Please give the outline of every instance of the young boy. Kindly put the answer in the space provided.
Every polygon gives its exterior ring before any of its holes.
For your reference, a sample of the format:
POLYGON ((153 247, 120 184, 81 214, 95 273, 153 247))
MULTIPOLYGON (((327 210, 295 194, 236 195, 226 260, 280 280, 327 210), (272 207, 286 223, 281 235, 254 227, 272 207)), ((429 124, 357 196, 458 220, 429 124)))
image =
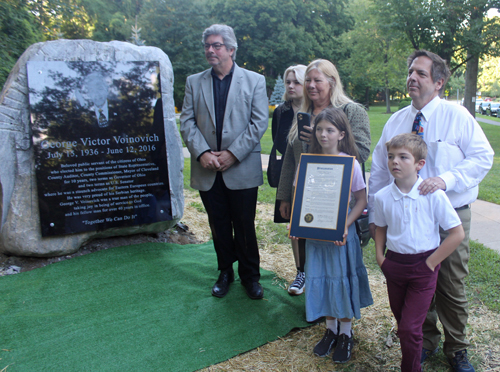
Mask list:
POLYGON ((455 250, 464 237, 464 232, 459 217, 449 201, 444 191, 440 190, 421 196, 417 188, 423 180, 418 174, 425 164, 427 153, 427 146, 419 135, 404 133, 396 136, 386 143, 389 169, 395 181, 375 194, 375 210, 374 214, 376 229, 375 241, 377 262, 386 278, 390 307, 397 321, 402 353, 401 371, 420 372, 423 337, 422 326, 435 291, 440 263, 455 250), (450 231, 448 237, 440 244, 439 226, 444 230, 450 231), (387 244, 387 252, 384 258, 384 248, 387 244))

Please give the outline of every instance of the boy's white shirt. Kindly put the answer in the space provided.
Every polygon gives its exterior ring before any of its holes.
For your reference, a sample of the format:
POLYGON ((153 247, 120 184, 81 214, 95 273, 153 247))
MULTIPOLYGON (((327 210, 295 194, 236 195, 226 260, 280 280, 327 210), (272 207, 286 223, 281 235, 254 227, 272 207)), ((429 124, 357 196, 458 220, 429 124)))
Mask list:
POLYGON ((437 248, 440 244, 439 225, 446 231, 461 224, 459 217, 449 200, 444 191, 440 190, 426 195, 420 195, 417 188, 422 183, 423 179, 419 176, 409 193, 403 194, 394 182, 385 187, 374 195, 374 224, 381 227, 387 226, 387 248, 392 251, 403 254, 419 254, 437 248))

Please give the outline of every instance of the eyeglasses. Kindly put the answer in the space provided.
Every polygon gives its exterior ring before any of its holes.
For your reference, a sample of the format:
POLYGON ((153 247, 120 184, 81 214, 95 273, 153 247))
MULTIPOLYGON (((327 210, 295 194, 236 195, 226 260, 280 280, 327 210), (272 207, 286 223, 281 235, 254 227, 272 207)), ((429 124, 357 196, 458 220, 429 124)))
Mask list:
POLYGON ((204 45, 204 49, 207 50, 209 50, 211 46, 212 47, 216 50, 220 50, 222 46, 225 46, 225 44, 219 43, 212 43, 214 44, 205 43, 204 45))

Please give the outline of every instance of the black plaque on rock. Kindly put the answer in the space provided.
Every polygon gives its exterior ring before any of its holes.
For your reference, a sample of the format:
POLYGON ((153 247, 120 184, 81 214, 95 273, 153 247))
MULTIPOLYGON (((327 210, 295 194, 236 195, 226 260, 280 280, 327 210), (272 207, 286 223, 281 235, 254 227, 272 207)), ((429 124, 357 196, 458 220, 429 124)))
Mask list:
POLYGON ((27 63, 30 106, 42 237, 61 235, 151 223, 172 219, 166 155, 165 135, 159 78, 159 62, 40 62, 31 61, 27 63))

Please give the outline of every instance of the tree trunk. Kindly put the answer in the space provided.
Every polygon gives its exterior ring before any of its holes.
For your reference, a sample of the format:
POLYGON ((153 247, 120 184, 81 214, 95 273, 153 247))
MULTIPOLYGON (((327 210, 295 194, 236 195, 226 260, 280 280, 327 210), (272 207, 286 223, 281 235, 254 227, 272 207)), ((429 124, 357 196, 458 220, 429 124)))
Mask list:
POLYGON ((386 114, 390 114, 391 113, 390 102, 390 95, 389 82, 387 77, 387 73, 384 75, 386 76, 385 83, 385 92, 386 110, 386 114))
MULTIPOLYGON (((390 104, 390 93, 388 75, 386 71, 385 73, 385 92, 386 110, 386 114, 390 114, 391 113, 390 104)), ((384 63, 386 67, 388 63, 388 55, 387 52, 384 56, 384 63)), ((388 46, 387 44, 387 48, 388 50, 388 46)))
MULTIPOLYGON (((467 56, 468 61, 466 66, 465 77, 464 107, 465 106, 473 117, 475 117, 475 108, 477 88, 477 83, 479 59, 482 51, 469 46, 467 56)), ((477 34, 480 37, 483 30, 483 19, 484 7, 482 8, 475 7, 471 13, 470 21, 471 27, 477 34)))
POLYGON ((386 113, 389 114, 391 113, 390 102, 390 90, 388 86, 386 84, 385 91, 386 109, 386 113))
POLYGON ((477 87, 477 83, 478 69, 479 59, 477 55, 474 55, 467 63, 465 75, 465 82, 464 105, 474 118, 475 116, 475 106, 477 87))

